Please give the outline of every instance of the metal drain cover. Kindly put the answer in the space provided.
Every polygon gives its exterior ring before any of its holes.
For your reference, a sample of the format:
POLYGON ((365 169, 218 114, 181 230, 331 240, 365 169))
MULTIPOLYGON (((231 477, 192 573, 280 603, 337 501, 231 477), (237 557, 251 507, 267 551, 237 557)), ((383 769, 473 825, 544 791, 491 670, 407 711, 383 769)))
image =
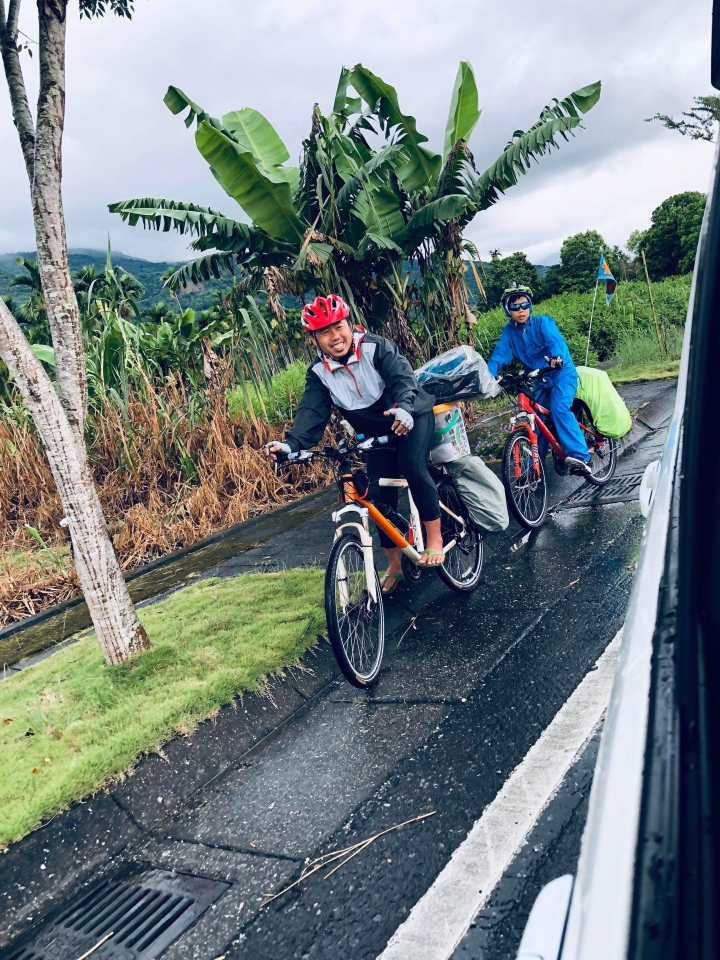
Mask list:
POLYGON ((9 951, 6 955, 7 960, 76 960, 108 937, 92 954, 93 960, 153 960, 203 913, 228 888, 229 884, 175 873, 151 870, 122 882, 106 882, 68 904, 32 941, 9 951))
POLYGON ((615 503, 632 501, 638 498, 638 489, 642 479, 642 474, 616 477, 604 486, 600 487, 587 483, 562 504, 563 508, 581 507, 590 505, 615 503))

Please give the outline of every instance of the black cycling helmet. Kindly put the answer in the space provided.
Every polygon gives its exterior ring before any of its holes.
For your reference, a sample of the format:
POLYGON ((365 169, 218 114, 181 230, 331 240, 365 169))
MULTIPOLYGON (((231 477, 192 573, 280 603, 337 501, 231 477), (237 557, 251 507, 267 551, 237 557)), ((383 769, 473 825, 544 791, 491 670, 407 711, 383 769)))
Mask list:
POLYGON ((531 302, 531 315, 532 313, 532 306, 533 290, 528 286, 515 283, 506 288, 503 292, 501 302, 507 317, 511 319, 511 315, 508 309, 508 301, 514 297, 519 296, 524 296, 531 302))

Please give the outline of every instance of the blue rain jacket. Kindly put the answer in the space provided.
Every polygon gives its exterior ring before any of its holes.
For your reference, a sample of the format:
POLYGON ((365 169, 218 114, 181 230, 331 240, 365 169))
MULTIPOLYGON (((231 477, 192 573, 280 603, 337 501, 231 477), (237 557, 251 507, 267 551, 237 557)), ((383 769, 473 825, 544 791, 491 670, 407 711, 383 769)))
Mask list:
MULTIPOLYGON (((547 383, 536 383, 533 393, 536 402, 550 409, 558 440, 565 454, 589 461, 590 456, 585 439, 570 408, 576 393, 578 376, 567 345, 554 320, 547 315, 531 315, 526 324, 520 324, 510 321, 505 327, 488 363, 488 369, 493 377, 514 359, 518 359, 527 369, 532 370, 549 366, 545 358, 562 357, 563 367, 545 375, 547 383)), ((548 442, 541 436, 539 442, 539 453, 543 457, 547 454, 548 442)))
POLYGON ((504 327, 499 340, 488 362, 488 369, 492 376, 496 377, 499 370, 508 365, 513 359, 518 359, 527 369, 532 370, 549 366, 545 357, 562 357, 564 369, 575 368, 567 345, 554 320, 548 315, 531 315, 526 324, 518 324, 511 320, 504 327))

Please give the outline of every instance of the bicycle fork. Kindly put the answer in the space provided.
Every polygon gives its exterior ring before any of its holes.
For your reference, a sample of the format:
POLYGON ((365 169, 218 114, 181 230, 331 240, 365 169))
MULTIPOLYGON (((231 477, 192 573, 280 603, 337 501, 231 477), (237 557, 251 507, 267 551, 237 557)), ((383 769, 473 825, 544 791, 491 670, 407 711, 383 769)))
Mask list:
MULTIPOLYGON (((352 529, 359 534, 364 563, 367 590, 372 602, 378 603, 377 587, 372 539, 369 531, 368 516, 368 509, 354 504, 350 504, 337 511, 333 512, 332 519, 336 526, 334 541, 336 541, 345 529, 352 529), (351 512, 358 514, 361 522, 339 522, 344 515, 351 512)), ((344 613, 349 605, 348 580, 347 573, 342 557, 338 564, 340 599, 344 613)))

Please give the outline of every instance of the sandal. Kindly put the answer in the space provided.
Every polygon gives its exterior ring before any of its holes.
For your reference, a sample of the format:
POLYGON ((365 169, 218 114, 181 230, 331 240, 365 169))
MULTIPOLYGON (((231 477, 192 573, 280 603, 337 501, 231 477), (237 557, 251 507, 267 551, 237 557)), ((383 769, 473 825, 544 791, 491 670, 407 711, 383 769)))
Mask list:
POLYGON ((441 566, 443 563, 437 564, 431 564, 426 561, 431 557, 436 556, 440 556, 444 558, 445 554, 445 550, 436 550, 428 548, 425 548, 423 552, 423 556, 427 555, 425 562, 420 561, 418 565, 422 567, 432 567, 441 566))
POLYGON ((404 578, 404 573, 390 573, 386 572, 381 575, 381 588, 383 596, 388 596, 394 592, 398 585, 404 578), (393 586, 388 589, 384 589, 385 585, 388 580, 394 580, 393 586))

